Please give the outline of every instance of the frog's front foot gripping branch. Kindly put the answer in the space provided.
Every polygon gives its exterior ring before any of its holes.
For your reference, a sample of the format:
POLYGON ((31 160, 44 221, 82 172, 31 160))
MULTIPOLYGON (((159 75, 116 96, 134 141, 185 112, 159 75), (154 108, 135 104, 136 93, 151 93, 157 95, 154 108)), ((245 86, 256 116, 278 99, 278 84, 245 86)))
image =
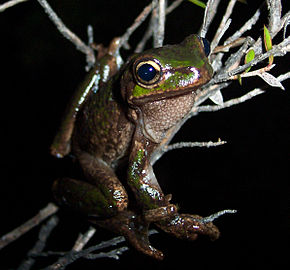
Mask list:
POLYGON ((139 251, 161 261, 164 257, 163 253, 151 246, 148 237, 148 230, 151 222, 155 224, 164 231, 173 235, 178 238, 188 240, 195 240, 199 234, 209 236, 211 240, 215 240, 219 238, 220 233, 217 227, 211 222, 220 216, 229 213, 236 213, 236 210, 223 210, 211 215, 207 217, 202 217, 197 215, 183 214, 179 214, 175 205, 171 204, 167 206, 145 211, 144 215, 137 215, 130 211, 125 211, 121 212, 115 217, 102 221, 95 222, 99 225, 106 228, 109 221, 111 229, 113 223, 115 228, 114 231, 117 231, 124 236, 131 245, 139 251))

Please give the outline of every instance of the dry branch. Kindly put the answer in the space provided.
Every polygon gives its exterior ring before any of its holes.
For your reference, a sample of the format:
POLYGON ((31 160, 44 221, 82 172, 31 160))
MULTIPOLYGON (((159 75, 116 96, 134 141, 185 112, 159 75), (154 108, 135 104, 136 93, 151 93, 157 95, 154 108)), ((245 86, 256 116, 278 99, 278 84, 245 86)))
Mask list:
POLYGON ((28 1, 29 0, 12 0, 10 1, 9 1, 1 5, 0 6, 0 12, 2 12, 9 8, 14 6, 20 3, 28 1))
POLYGON ((1 249, 10 243, 14 241, 24 234, 29 231, 40 223, 48 217, 54 214, 58 211, 58 207, 54 204, 53 203, 49 203, 46 207, 39 211, 39 213, 35 216, 20 226, 9 233, 5 235, 0 238, 0 249, 1 249))

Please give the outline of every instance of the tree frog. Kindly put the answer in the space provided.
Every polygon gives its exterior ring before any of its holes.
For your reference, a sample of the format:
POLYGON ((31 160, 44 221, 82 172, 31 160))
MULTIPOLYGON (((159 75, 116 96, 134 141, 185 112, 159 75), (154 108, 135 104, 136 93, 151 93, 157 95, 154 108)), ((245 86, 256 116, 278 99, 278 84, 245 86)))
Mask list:
POLYGON ((210 80, 213 72, 207 57, 207 46, 202 38, 196 35, 190 35, 180 44, 151 49, 133 56, 123 65, 116 50, 118 39, 114 40, 108 48, 103 50, 94 69, 74 96, 65 114, 59 131, 51 147, 52 154, 60 158, 71 152, 76 157, 83 171, 83 181, 69 178, 57 179, 53 185, 53 192, 57 201, 61 204, 68 206, 87 216, 90 221, 124 236, 133 247, 142 252, 157 259, 163 259, 163 253, 151 246, 148 237, 148 229, 151 222, 162 230, 179 238, 193 240, 200 234, 208 235, 213 239, 218 238, 219 232, 215 224, 203 222, 200 216, 188 214, 180 214, 176 206, 170 202, 172 196, 163 193, 153 172, 152 164, 162 147, 167 145, 177 124, 188 114, 195 102, 196 90, 210 80), (118 175, 118 170, 125 165, 127 176, 118 175))

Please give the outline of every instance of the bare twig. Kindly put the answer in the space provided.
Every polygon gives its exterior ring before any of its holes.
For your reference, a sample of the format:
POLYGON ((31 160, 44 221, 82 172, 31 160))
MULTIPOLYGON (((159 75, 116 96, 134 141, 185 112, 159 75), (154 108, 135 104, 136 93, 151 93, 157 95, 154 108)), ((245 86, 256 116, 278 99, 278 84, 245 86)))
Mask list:
POLYGON ((223 105, 209 105, 199 106, 197 109, 198 112, 212 112, 217 111, 221 109, 227 108, 244 102, 254 97, 263 93, 265 92, 261 89, 257 88, 238 98, 232 99, 223 103, 223 105))
POLYGON ((184 1, 182 0, 175 0, 171 5, 167 7, 166 12, 166 14, 169 14, 170 13, 176 8, 184 1))
POLYGON ((9 1, 1 5, 0 6, 0 12, 2 12, 6 10, 6 9, 16 5, 20 3, 28 1, 29 0, 13 0, 9 1))
POLYGON ((125 241, 125 238, 121 236, 113 238, 107 241, 105 241, 99 244, 77 252, 73 250, 69 252, 64 256, 60 258, 53 264, 44 269, 46 270, 54 270, 63 269, 68 265, 92 252, 108 247, 116 245, 125 241))
POLYGON ((220 0, 209 0, 207 3, 204 16, 203 23, 200 29, 199 34, 201 37, 205 37, 209 27, 217 11, 217 8, 220 2, 220 0))
POLYGON ((88 259, 95 260, 93 259, 106 258, 111 258, 117 260, 119 259, 119 255, 121 255, 130 248, 126 247, 128 246, 124 246, 116 249, 114 249, 108 252, 101 252, 97 254, 88 254, 84 256, 83 257, 83 258, 88 259))
POLYGON ((153 8, 153 3, 150 4, 144 8, 144 9, 138 16, 135 20, 133 24, 129 27, 125 33, 120 39, 120 41, 117 50, 118 50, 122 47, 128 42, 129 38, 134 31, 138 28, 147 17, 149 15, 153 8))
POLYGON ((48 217, 54 214, 58 211, 58 207, 54 204, 53 203, 49 203, 46 207, 39 211, 39 213, 35 216, 20 226, 9 233, 5 235, 0 238, 0 249, 1 249, 21 236, 30 230, 48 217))
POLYGON ((163 149, 165 153, 166 152, 173 150, 184 148, 202 147, 211 148, 209 147, 214 147, 226 144, 228 142, 219 140, 220 141, 214 142, 210 141, 206 142, 181 142, 168 145, 163 149))
POLYGON ((32 258, 31 255, 34 254, 41 253, 44 248, 46 244, 46 242, 52 231, 57 225, 58 223, 58 219, 56 216, 52 216, 47 223, 43 225, 39 233, 38 240, 33 248, 29 251, 27 256, 30 257, 20 265, 17 270, 29 270, 33 266, 35 262, 35 258, 32 258))
POLYGON ((201 218, 202 219, 196 219, 199 221, 203 223, 207 223, 212 222, 216 219, 224 215, 225 214, 232 214, 237 213, 237 210, 231 209, 224 209, 226 210, 222 210, 215 213, 209 216, 201 218))
MULTIPOLYGON (((90 254, 93 252, 125 242, 125 238, 123 236, 119 236, 114 238, 107 241, 102 242, 94 246, 92 246, 84 250, 78 251, 79 252, 74 251, 74 250, 66 254, 62 257, 58 259, 58 261, 44 269, 47 270, 58 270, 63 269, 68 265, 81 258, 94 259, 104 257, 118 259, 118 255, 129 249, 125 245, 125 247, 115 249, 105 253, 103 252, 96 254, 90 254)), ((157 233, 157 231, 155 230, 151 230, 150 229, 149 234, 150 235, 157 233)))
POLYGON ((283 56, 288 52, 290 51, 290 38, 288 37, 278 44, 273 46, 272 49, 265 53, 257 56, 250 62, 246 64, 240 66, 232 70, 223 70, 216 76, 212 79, 208 85, 210 85, 229 80, 235 79, 237 78, 233 76, 242 72, 248 68, 253 66, 268 58, 270 55, 277 56, 283 56))
POLYGON ((93 236, 95 234, 96 230, 94 227, 90 227, 88 231, 84 234, 80 234, 73 248, 74 251, 79 251, 83 249, 83 248, 93 236))
POLYGON ((211 50, 213 50, 218 44, 225 32, 228 28, 230 23, 231 23, 231 19, 229 19, 230 15, 231 15, 235 4, 237 0, 231 0, 228 5, 226 12, 220 24, 212 41, 211 46, 211 50))
POLYGON ((236 40, 240 37, 247 31, 251 29, 253 25, 257 22, 260 16, 260 9, 258 9, 252 17, 238 30, 234 33, 231 37, 227 38, 224 44, 225 45, 226 45, 236 40))
POLYGON ((280 24, 281 19, 281 15, 282 9, 281 1, 279 0, 267 0, 267 2, 269 13, 269 23, 268 28, 271 34, 272 38, 279 32, 281 28, 280 29, 281 23, 280 24))
MULTIPOLYGON (((134 52, 139 53, 143 51, 146 43, 151 37, 152 36, 155 25, 156 16, 156 12, 153 12, 150 20, 149 25, 145 33, 139 43, 138 43, 134 52)), ((181 4, 183 0, 175 0, 170 6, 166 8, 166 15, 168 15, 170 13, 181 4)))
POLYGON ((66 26, 54 11, 51 7, 46 0, 37 0, 47 14, 50 19, 55 25, 61 34, 67 39, 75 45, 77 49, 86 55, 87 62, 89 67, 93 66, 95 62, 95 57, 93 49, 85 44, 80 38, 69 29, 66 26))
POLYGON ((163 44, 165 29, 166 10, 166 1, 164 0, 159 0, 158 3, 158 14, 157 19, 158 17, 157 29, 156 34, 154 37, 154 44, 153 44, 155 48, 157 47, 161 47, 163 44))

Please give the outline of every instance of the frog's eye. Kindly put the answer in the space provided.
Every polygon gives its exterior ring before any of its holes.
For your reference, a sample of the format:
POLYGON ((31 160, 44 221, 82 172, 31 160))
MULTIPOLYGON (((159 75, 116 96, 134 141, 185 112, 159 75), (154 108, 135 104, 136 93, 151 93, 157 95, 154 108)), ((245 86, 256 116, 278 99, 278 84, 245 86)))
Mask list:
POLYGON ((208 40, 204 38, 201 38, 202 43, 203 45, 204 51, 206 56, 208 56, 210 52, 210 44, 208 40))
POLYGON ((158 82, 161 76, 161 68, 159 64, 152 60, 145 60, 147 61, 142 61, 137 64, 135 68, 135 75, 137 80, 139 84, 145 87, 151 87, 157 82, 158 82))

